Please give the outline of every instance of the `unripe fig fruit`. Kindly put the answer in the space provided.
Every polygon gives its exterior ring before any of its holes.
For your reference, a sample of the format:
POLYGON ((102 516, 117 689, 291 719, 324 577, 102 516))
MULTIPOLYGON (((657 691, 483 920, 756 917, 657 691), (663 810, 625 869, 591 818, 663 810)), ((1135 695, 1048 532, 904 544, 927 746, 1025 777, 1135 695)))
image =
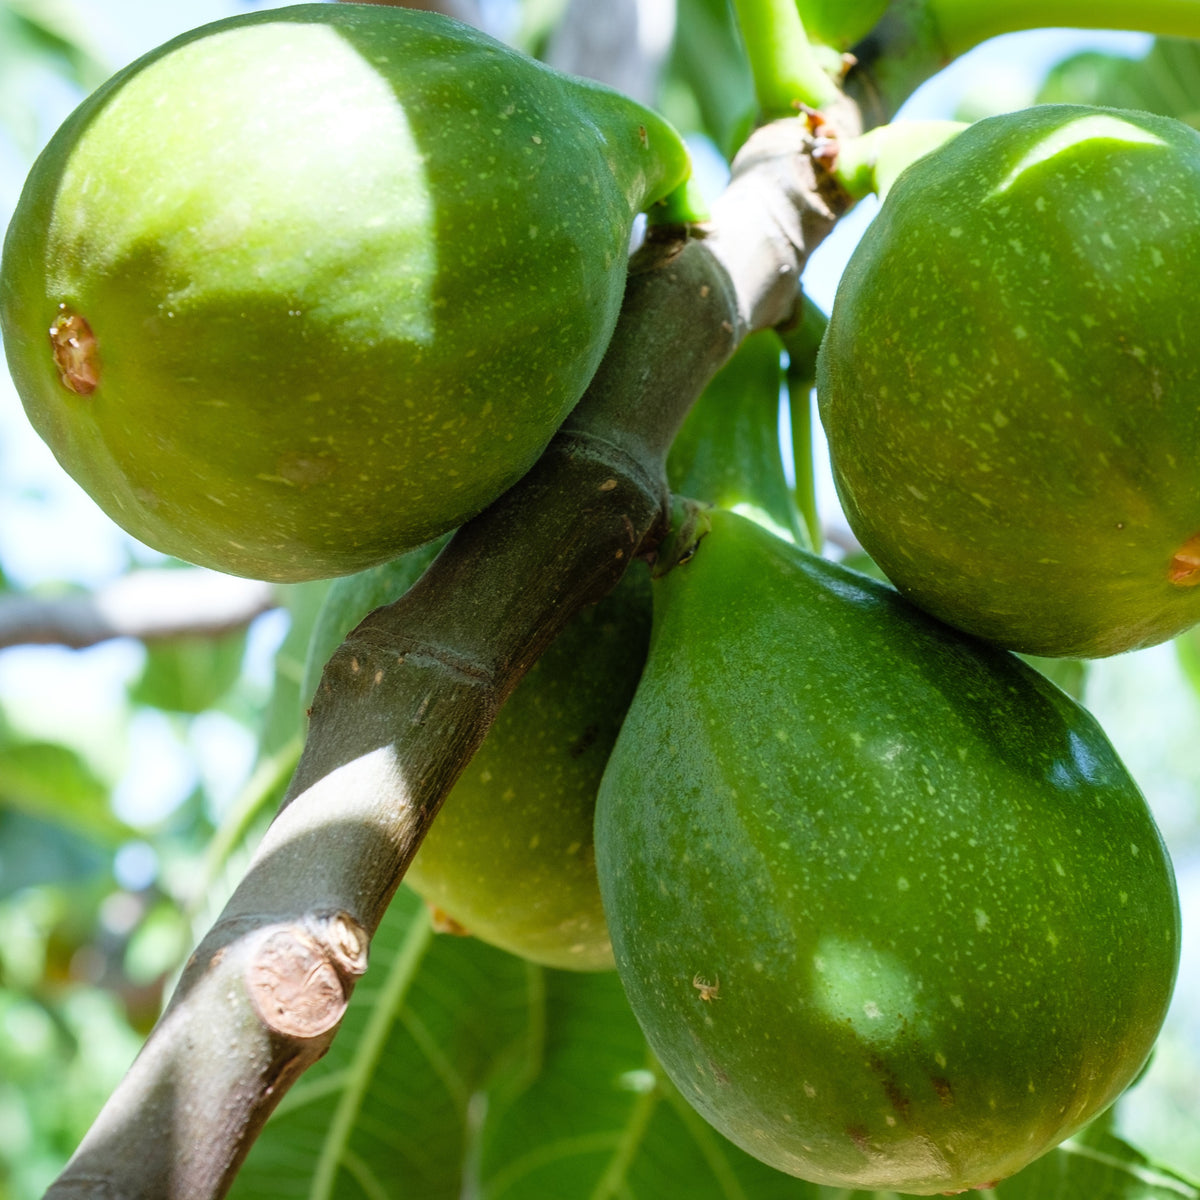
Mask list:
POLYGON ((630 1003, 670 1078, 699 1112, 732 1141, 781 1170, 828 1186, 925 1194, 980 1187, 1013 1174, 1110 1105, 1145 1063, 1168 1007, 1179 955, 1179 911, 1171 866, 1147 805, 1093 719, 1062 692, 1015 657, 936 622, 884 585, 803 552, 737 515, 717 511, 691 559, 656 581, 648 662, 603 778, 596 813, 597 870, 618 968, 630 1003))
MULTIPOLYGON (((650 628, 649 582, 644 565, 635 563, 612 594, 578 614, 525 676, 500 711, 479 750, 448 794, 404 879, 451 926, 534 962, 563 969, 606 970, 614 965, 596 877, 593 837, 595 799, 603 769, 642 670, 650 628)), ((306 667, 306 696, 317 684, 321 669, 343 638, 369 611, 404 594, 434 558, 437 547, 423 547, 397 560, 333 582, 317 622, 306 667)))
POLYGON ((311 4, 238 16, 186 34, 134 63, 87 99, 54 137, 29 176, 6 239, 0 277, 0 324, 13 377, 31 420, 65 467, 119 524, 157 549, 226 571, 281 581, 351 573, 417 546, 478 512, 526 471, 585 388, 612 333, 622 294, 633 217, 679 184, 687 172, 686 151, 675 132, 651 111, 598 85, 564 76, 467 27, 435 14, 377 5, 311 4))
POLYGON ((902 173, 855 252, 840 284, 819 362, 818 391, 838 488, 850 523, 862 544, 902 592, 944 620, 1015 650, 1043 656, 1098 657, 1163 641, 1200 620, 1200 488, 1194 448, 1200 443, 1200 353, 1190 303, 1200 271, 1200 132, 1165 117, 1071 106, 1043 106, 979 122, 902 173))

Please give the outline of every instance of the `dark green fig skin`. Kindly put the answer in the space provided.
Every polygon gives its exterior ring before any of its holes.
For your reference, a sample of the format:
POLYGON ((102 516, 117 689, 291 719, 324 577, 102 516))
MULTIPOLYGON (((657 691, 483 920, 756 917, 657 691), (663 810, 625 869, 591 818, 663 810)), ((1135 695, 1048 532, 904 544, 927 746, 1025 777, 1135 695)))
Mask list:
MULTIPOLYGON (((544 966, 581 971, 612 970, 614 962, 596 876, 593 836, 595 799, 605 764, 635 690, 645 658, 650 626, 650 587, 645 564, 634 564, 613 593, 579 613, 532 667, 503 706, 479 750, 451 790, 405 876, 405 882, 435 910, 443 924, 544 966)), ((416 582, 441 547, 434 545, 333 583, 315 627, 305 674, 305 695, 315 689, 325 662, 354 625, 376 607, 394 600, 416 582)))
POLYGON ((120 525, 157 549, 232 573, 285 581, 349 574, 419 546, 481 510, 527 470, 581 394, 608 343, 622 298, 632 220, 687 176, 687 150, 665 121, 616 92, 558 73, 470 28, 433 13, 369 4, 310 4, 237 16, 189 33, 137 61, 87 99, 54 137, 31 171, 6 238, 0 274, 0 322, 12 375, 31 421, 64 466, 120 525))
POLYGON ((744 1149, 785 1172, 826 1185, 928 1194, 982 1186, 1013 1174, 1109 1106, 1145 1063, 1168 1007, 1179 955, 1179 912, 1171 864, 1145 802, 1093 719, 1063 693, 1015 657, 935 622, 886 586, 787 545, 736 515, 716 512, 692 559, 655 582, 654 622, 647 666, 604 776, 597 804, 597 867, 617 963, 629 1000, 667 1074, 703 1116, 744 1149))
POLYGON ((838 291, 819 362, 818 393, 838 490, 851 525, 863 545, 901 592, 950 624, 1019 651, 1042 656, 1099 657, 1165 641, 1200 618, 1200 479, 1195 450, 1200 443, 1200 348, 1193 321, 1200 280, 1200 132, 1165 117, 1071 106, 1044 106, 979 122, 902 173, 852 257, 838 291))

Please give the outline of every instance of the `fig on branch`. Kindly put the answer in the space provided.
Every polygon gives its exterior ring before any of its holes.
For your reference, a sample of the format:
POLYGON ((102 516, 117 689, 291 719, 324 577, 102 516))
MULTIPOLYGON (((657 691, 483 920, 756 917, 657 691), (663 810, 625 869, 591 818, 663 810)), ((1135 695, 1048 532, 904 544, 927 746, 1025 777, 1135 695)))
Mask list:
POLYGON ((467 27, 435 14, 375 5, 310 4, 235 17, 189 33, 137 61, 86 100, 54 137, 29 176, 6 239, 0 275, 0 323, 11 370, 30 419, 65 467, 120 525, 156 548, 225 571, 278 581, 352 573, 417 546, 479 511, 527 470, 583 391, 611 337, 622 295, 630 230, 636 214, 666 196, 688 173, 686 149, 663 119, 612 90, 562 75, 467 27))
POLYGON ((901 591, 943 620, 1015 650, 1043 656, 1099 657, 1166 640, 1200 620, 1200 479, 1193 450, 1200 442, 1200 354, 1189 302, 1200 274, 1200 132, 1165 117, 1073 106, 1044 106, 981 121, 903 171, 850 260, 838 290, 818 369, 818 393, 839 492, 857 538, 901 591))
MULTIPOLYGON (((614 967, 596 876, 593 841, 594 802, 604 766, 640 676, 649 635, 650 596, 646 569, 635 564, 612 594, 578 614, 536 662, 501 709, 479 750, 449 793, 404 879, 451 926, 526 959, 560 969, 601 970, 614 967)), ((310 645, 304 695, 312 695, 324 665, 346 634, 370 611, 401 596, 423 572, 441 545, 435 542, 389 563, 334 581, 321 610, 310 645)))
POLYGON ((1167 1011, 1179 955, 1179 911, 1171 866, 1147 805, 1095 722, 1060 690, 1008 653, 960 634, 916 609, 889 587, 794 548, 743 518, 717 511, 691 559, 656 581, 649 659, 601 783, 596 816, 597 869, 616 960, 629 1000, 663 1066, 685 1097, 722 1133, 762 1160, 802 1178, 839 1187, 929 1193, 983 1186, 1014 1173, 1105 1109, 1140 1072, 1167 1011))
MULTIPOLYGON (((565 969, 611 969, 612 952, 596 879, 593 839, 595 800, 603 770, 643 668, 650 627, 650 595, 644 564, 634 564, 613 593, 577 615, 535 664, 504 705, 469 767, 452 789, 404 878, 452 926, 534 962, 565 969)), ((724 507, 737 507, 764 522, 799 531, 780 453, 777 430, 782 368, 779 338, 769 331, 749 337, 699 397, 674 444, 666 467, 671 485, 724 507)), ((309 647, 301 694, 312 697, 328 659, 351 630, 373 609, 397 599, 419 578, 445 543, 441 539, 391 561, 334 581, 325 599, 309 647)))

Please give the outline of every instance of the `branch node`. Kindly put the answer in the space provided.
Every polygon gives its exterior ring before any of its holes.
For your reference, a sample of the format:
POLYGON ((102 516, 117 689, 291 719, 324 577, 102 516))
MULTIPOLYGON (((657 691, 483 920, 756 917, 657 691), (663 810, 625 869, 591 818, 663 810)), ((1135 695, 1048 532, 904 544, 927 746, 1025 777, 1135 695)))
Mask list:
POLYGON ((345 1012, 354 981, 366 970, 369 938, 365 929, 348 913, 341 911, 313 916, 302 925, 295 924, 276 929, 262 940, 246 969, 246 985, 257 1014, 271 1031, 287 1037, 306 1039, 323 1035, 336 1026, 345 1012))

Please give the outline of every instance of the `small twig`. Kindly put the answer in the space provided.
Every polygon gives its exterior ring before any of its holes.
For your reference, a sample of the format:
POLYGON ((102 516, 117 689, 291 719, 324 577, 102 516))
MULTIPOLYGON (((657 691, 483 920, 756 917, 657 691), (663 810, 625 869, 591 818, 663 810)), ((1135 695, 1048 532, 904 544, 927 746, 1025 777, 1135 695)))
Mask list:
POLYGON ((245 627, 257 616, 278 606, 278 597, 270 584, 227 576, 198 568, 150 569, 136 571, 90 593, 54 598, 10 594, 0 597, 0 648, 29 644, 54 645, 83 649, 114 638, 126 637, 151 642, 183 637, 216 637, 245 627))

